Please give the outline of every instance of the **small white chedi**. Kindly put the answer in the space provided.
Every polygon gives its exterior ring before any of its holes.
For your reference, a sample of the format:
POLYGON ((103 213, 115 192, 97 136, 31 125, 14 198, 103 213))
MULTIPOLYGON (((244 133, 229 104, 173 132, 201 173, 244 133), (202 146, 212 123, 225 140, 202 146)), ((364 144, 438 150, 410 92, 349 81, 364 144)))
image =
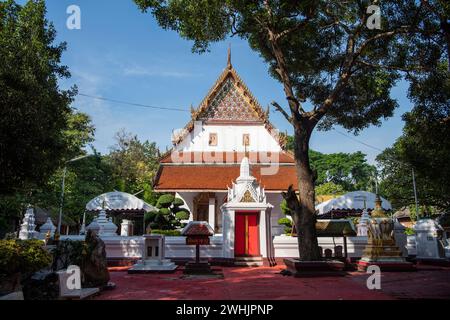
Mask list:
POLYGON ((362 215, 357 226, 357 236, 367 236, 368 234, 368 229, 370 222, 370 216, 366 208, 363 211, 362 215))
POLYGON ((21 228, 19 234, 19 239, 24 240, 34 239, 37 238, 38 234, 35 230, 36 227, 35 222, 34 210, 30 205, 27 209, 21 225, 21 228))
POLYGON ((49 234, 50 237, 53 237, 55 233, 56 229, 56 228, 52 221, 50 217, 49 216, 45 224, 42 225, 39 230, 40 234, 40 238, 43 239, 49 234))
POLYGON ((105 237, 112 236, 117 236, 117 232, 118 228, 112 221, 112 220, 111 216, 108 220, 106 213, 106 210, 103 208, 100 212, 98 216, 93 221, 86 229, 95 231, 99 236, 107 236, 105 237))

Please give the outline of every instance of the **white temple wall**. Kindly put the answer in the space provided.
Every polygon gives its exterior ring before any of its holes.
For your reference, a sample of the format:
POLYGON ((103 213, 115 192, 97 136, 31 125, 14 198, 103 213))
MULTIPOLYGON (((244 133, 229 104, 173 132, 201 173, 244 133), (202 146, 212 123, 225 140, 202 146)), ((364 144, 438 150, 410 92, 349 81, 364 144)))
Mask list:
POLYGON ((245 148, 243 144, 243 134, 250 134, 250 144, 247 148, 247 151, 252 152, 264 151, 265 152, 282 152, 281 148, 276 140, 263 125, 205 125, 201 126, 198 126, 176 147, 177 151, 192 152, 234 152, 246 152, 245 148), (210 146, 209 141, 210 133, 217 133, 217 146, 210 146))
MULTIPOLYGON (((118 237, 102 237, 106 247, 107 258, 112 259, 136 259, 141 257, 142 253, 143 237, 118 237)), ((189 246, 185 244, 185 237, 166 237, 165 242, 166 258, 195 258, 195 246, 189 246)), ((298 246, 296 237, 282 236, 275 236, 273 240, 276 258, 298 258, 298 246)), ((224 257, 223 252, 223 239, 221 235, 211 237, 211 246, 201 246, 201 257, 220 258, 224 257)), ((347 237, 348 256, 352 258, 360 258, 367 243, 367 237, 347 237)), ((319 238, 319 245, 324 249, 330 249, 334 252, 335 246, 343 246, 343 238, 319 238)), ((61 241, 66 239, 84 241, 84 236, 62 236, 61 241)))
MULTIPOLYGON (((298 245, 298 241, 296 237, 284 236, 279 236, 274 238, 275 257, 290 258, 299 258, 298 245)), ((367 237, 348 237, 347 240, 348 257, 353 258, 358 258, 362 257, 363 251, 367 243, 367 237)), ((343 238, 321 237, 318 239, 319 245, 323 250, 327 249, 331 249, 334 255, 335 250, 333 249, 337 246, 344 246, 343 238)))

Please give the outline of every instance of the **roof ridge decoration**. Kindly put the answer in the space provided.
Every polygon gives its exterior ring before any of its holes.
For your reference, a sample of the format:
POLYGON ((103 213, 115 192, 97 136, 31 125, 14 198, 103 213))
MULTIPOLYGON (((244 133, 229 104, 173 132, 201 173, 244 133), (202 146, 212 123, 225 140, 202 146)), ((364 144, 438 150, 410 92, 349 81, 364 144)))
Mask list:
MULTIPOLYGON (((180 133, 174 138, 173 143, 176 147, 194 128, 195 122, 200 120, 212 106, 211 104, 223 87, 227 85, 228 79, 231 79, 233 89, 239 93, 239 97, 250 107, 254 117, 251 121, 254 122, 260 122, 264 124, 266 128, 270 133, 274 132, 275 128, 269 120, 269 115, 270 109, 264 110, 245 83, 233 67, 231 61, 231 50, 229 47, 227 66, 220 75, 205 97, 197 108, 191 107, 191 120, 180 133)), ((281 140, 279 144, 283 144, 281 140)))

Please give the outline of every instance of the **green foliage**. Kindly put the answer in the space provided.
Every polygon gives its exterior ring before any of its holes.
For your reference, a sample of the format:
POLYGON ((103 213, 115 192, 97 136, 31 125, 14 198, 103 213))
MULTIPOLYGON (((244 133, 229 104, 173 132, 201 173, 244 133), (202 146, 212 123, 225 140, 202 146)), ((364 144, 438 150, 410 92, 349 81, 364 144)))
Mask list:
POLYGON ((337 190, 331 190, 341 193, 360 190, 374 190, 374 178, 376 174, 376 168, 366 163, 366 155, 361 152, 351 153, 346 153, 324 154, 314 151, 310 151, 310 157, 311 165, 317 172, 317 176, 316 185, 318 186, 330 183, 339 186, 337 190))
POLYGON ((184 211, 181 211, 177 212, 175 216, 177 220, 188 220, 190 215, 189 212, 184 211))
POLYGON ((174 204, 175 198, 173 195, 169 194, 161 195, 157 202, 157 207, 160 208, 167 208, 174 204))
POLYGON ((11 275, 19 272, 22 273, 32 273, 49 266, 52 262, 51 254, 44 249, 42 241, 34 240, 21 241, 19 240, 0 240, 0 274, 7 275, 11 275))
POLYGON ((292 215, 292 211, 289 208, 287 204, 287 202, 284 198, 280 204, 280 208, 282 212, 285 216, 290 216, 292 215))
POLYGON ((60 64, 62 54, 66 47, 65 43, 55 44, 56 34, 55 28, 45 19, 46 9, 44 0, 27 1, 23 7, 9 0, 0 3, 0 150, 0 168, 0 194, 11 194, 29 186, 42 184, 61 164, 63 160, 71 156, 73 149, 78 147, 70 137, 71 125, 69 117, 74 113, 70 106, 76 92, 75 88, 65 91, 59 89, 58 79, 71 77, 66 66, 60 64))
POLYGON ((280 225, 284 225, 288 227, 292 227, 292 221, 288 218, 281 218, 278 220, 278 224, 280 225))
POLYGON ((183 200, 180 198, 175 198, 174 202, 173 200, 173 205, 176 206, 178 206, 179 207, 184 205, 185 204, 183 200))
POLYGON ((415 232, 413 228, 406 228, 404 233, 408 236, 416 235, 415 234, 415 232))
MULTIPOLYGON (((363 152, 324 154, 310 149, 309 155, 311 166, 317 172, 316 187, 316 195, 320 195, 343 194, 347 192, 360 190, 375 191, 375 177, 377 173, 375 166, 369 165, 366 160, 366 156, 363 152)), ((294 149, 294 137, 288 135, 287 149, 293 151, 294 149)))
POLYGON ((157 197, 152 189, 152 182, 156 174, 159 164, 160 152, 156 144, 148 141, 141 142, 135 135, 122 130, 117 133, 115 137, 116 143, 113 147, 109 155, 104 158, 110 165, 112 169, 112 176, 116 186, 116 189, 133 194, 144 191, 142 195, 143 200, 153 205, 156 203, 157 197))
POLYGON ((177 230, 152 230, 152 234, 156 234, 163 235, 170 237, 182 236, 181 235, 181 231, 177 230))
POLYGON ((169 215, 171 212, 172 211, 168 208, 161 208, 159 211, 160 214, 165 215, 169 215))
POLYGON ((76 265, 81 267, 83 262, 84 257, 87 255, 87 247, 85 241, 76 241, 66 240, 64 241, 59 241, 55 248, 52 251, 55 269, 65 269, 71 265, 76 265))
POLYGON ((287 227, 287 225, 284 229, 285 234, 287 235, 291 235, 292 233, 292 227, 287 227))
POLYGON ((190 214, 188 210, 180 207, 184 205, 184 201, 170 194, 162 194, 157 201, 157 205, 158 211, 152 212, 145 215, 145 223, 149 225, 152 229, 167 230, 173 230, 182 226, 181 221, 189 218, 190 214))
POLYGON ((327 182, 316 187, 315 190, 317 196, 322 195, 334 195, 338 196, 344 194, 345 192, 344 188, 340 185, 336 184, 332 182, 327 182))

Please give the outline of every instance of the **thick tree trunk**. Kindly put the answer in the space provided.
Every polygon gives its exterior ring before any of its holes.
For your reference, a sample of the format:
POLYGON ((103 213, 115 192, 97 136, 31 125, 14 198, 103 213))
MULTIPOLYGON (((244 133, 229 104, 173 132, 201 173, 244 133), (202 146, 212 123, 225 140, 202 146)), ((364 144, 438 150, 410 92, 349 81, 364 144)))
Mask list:
POLYGON ((316 233, 315 195, 315 175, 310 166, 309 157, 309 142, 311 134, 311 130, 304 124, 296 125, 295 132, 295 151, 296 166, 298 178, 299 193, 298 198, 292 188, 284 195, 292 212, 293 221, 297 230, 300 261, 317 261, 321 260, 316 233))

